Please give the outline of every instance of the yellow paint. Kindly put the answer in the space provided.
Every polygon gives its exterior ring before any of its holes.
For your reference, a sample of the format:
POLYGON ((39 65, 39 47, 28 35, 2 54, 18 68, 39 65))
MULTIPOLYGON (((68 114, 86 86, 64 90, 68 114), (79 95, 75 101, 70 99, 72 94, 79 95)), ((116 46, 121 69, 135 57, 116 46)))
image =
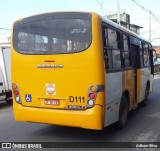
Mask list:
POLYGON ((140 103, 140 98, 141 84, 141 69, 137 69, 137 103, 140 103))
POLYGON ((134 75, 134 71, 132 68, 131 70, 127 70, 122 72, 122 94, 126 91, 130 92, 129 93, 129 97, 130 99, 129 102, 130 100, 129 106, 129 110, 131 110, 133 106, 134 92, 134 77, 135 79, 134 75))
MULTIPOLYGON (((133 102, 135 90, 134 89, 134 81, 135 79, 133 70, 126 70, 128 71, 123 71, 122 74, 122 92, 123 94, 126 89, 129 93, 130 95, 130 110, 132 110, 134 104, 133 102)), ((137 87, 136 85, 137 97, 134 99, 136 99, 136 103, 140 103, 140 95, 141 91, 140 93, 141 89, 140 91, 141 85, 140 86, 141 82, 141 69, 137 69, 137 87)))
POLYGON ((12 44, 11 51, 11 60, 12 78, 12 82, 17 84, 19 88, 22 105, 17 104, 15 100, 13 100, 14 104, 14 116, 17 121, 25 121, 54 124, 80 127, 94 129, 103 129, 104 118, 105 96, 104 92, 98 92, 96 100, 96 105, 92 108, 80 111, 67 110, 68 105, 86 106, 88 94, 88 90, 91 85, 105 85, 105 74, 102 44, 101 22, 101 18, 97 15, 93 13, 92 16, 92 43, 90 47, 86 50, 78 53, 67 54, 49 55, 27 55, 21 54, 16 52, 12 44), (55 84, 55 95, 46 95, 46 85, 47 83, 51 84, 55 84), (38 64, 52 65, 57 64, 62 64, 65 66, 62 68, 37 68, 38 64), (45 99, 60 100, 60 106, 52 105, 45 105, 44 103, 45 99), (84 97, 86 102, 69 102, 69 96, 78 97, 84 97), (25 102, 25 94, 31 94, 32 98, 32 102, 25 102), (43 62, 46 60, 53 60, 56 62, 43 62))
POLYGON ((14 102, 14 116, 16 121, 32 122, 43 123, 58 125, 70 126, 74 127, 78 127, 90 129, 94 129, 101 130, 103 127, 103 122, 102 124, 103 118, 103 107, 99 105, 96 105, 92 108, 88 109, 84 111, 80 111, 72 110, 71 111, 65 110, 55 110, 39 108, 27 107, 22 106, 14 102))

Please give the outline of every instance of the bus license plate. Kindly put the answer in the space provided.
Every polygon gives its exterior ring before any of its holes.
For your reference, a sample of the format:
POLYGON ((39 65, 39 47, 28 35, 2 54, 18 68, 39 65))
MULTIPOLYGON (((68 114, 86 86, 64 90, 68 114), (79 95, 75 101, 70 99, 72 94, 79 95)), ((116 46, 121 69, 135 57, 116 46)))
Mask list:
POLYGON ((45 99, 44 104, 47 105, 52 105, 59 106, 60 104, 60 100, 47 99, 45 99))

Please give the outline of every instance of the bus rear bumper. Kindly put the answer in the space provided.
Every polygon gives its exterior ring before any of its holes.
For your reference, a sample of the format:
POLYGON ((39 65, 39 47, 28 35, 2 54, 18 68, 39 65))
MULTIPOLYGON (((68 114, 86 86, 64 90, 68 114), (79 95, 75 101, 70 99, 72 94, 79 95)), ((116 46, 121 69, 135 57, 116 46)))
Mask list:
POLYGON ((14 102, 14 117, 16 121, 32 122, 43 123, 58 125, 68 126, 75 127, 79 127, 88 129, 92 129, 99 130, 103 129, 103 107, 99 105, 96 105, 92 108, 85 110, 78 110, 80 111, 74 110, 65 110, 49 109, 41 108, 29 107, 25 107, 21 105, 14 102))

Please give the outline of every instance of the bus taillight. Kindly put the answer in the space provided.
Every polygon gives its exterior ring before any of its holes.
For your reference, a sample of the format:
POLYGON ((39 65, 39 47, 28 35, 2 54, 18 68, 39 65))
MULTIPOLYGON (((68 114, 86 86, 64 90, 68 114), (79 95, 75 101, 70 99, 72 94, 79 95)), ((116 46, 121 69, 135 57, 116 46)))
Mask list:
POLYGON ((90 108, 94 106, 96 101, 96 97, 98 92, 97 90, 98 90, 96 85, 91 85, 88 90, 88 96, 87 101, 88 99, 86 108, 90 108))
POLYGON ((90 87, 90 90, 93 92, 97 92, 97 87, 94 85, 90 87))
POLYGON ((13 92, 15 96, 18 96, 19 94, 20 93, 16 90, 13 91, 13 92))
POLYGON ((90 93, 89 95, 90 99, 94 99, 95 98, 95 94, 94 93, 90 93))
POLYGON ((17 88, 17 85, 14 83, 12 83, 12 88, 13 90, 17 88))
POLYGON ((94 101, 93 100, 89 100, 88 103, 89 106, 93 106, 94 105, 94 101))
POLYGON ((21 104, 20 94, 18 85, 16 83, 12 83, 13 94, 16 102, 20 104, 21 104))

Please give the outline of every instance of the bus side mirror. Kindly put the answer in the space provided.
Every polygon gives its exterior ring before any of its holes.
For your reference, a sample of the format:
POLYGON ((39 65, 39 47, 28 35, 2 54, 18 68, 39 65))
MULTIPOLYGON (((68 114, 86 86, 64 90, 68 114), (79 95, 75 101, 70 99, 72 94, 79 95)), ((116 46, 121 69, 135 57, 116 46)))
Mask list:
POLYGON ((3 84, 4 83, 0 82, 0 86, 3 86, 3 84))

